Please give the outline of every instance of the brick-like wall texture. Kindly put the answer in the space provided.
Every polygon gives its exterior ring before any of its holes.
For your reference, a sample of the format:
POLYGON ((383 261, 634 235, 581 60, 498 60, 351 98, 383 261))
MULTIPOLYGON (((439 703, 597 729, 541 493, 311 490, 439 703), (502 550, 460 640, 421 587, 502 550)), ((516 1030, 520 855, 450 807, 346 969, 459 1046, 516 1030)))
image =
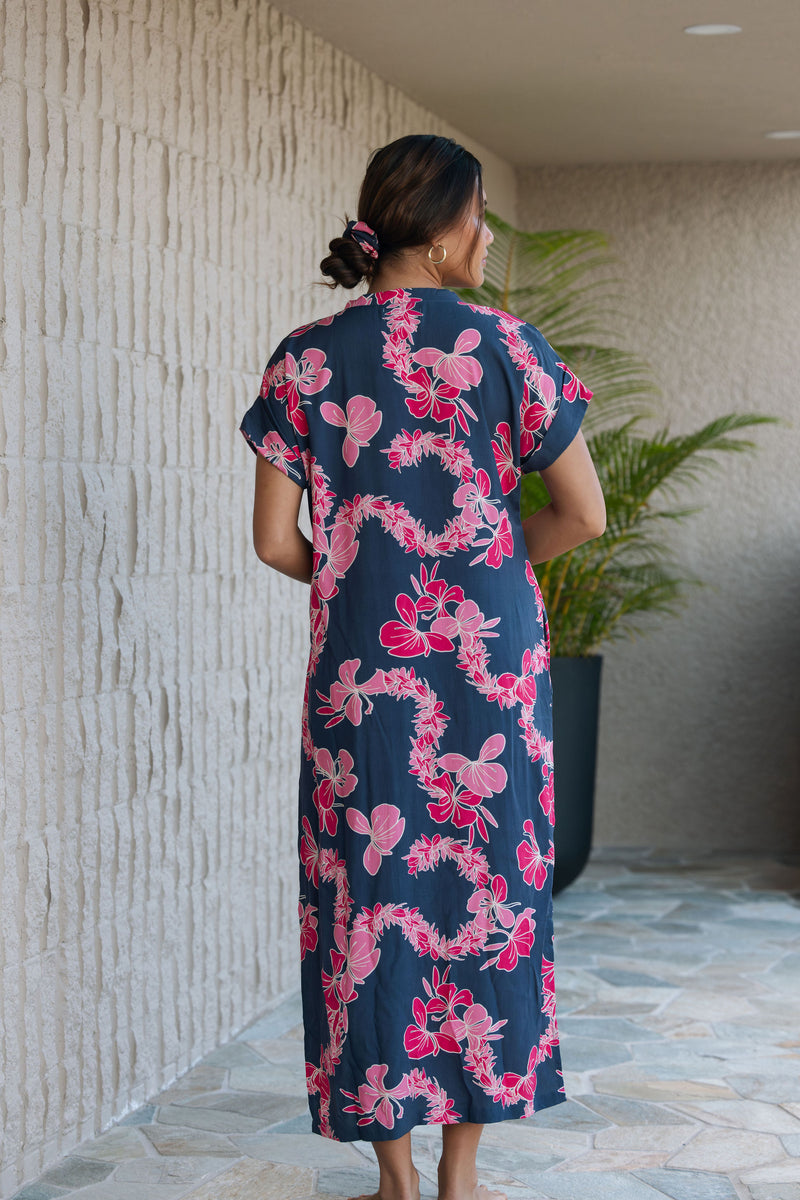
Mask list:
MULTIPOLYGON (((296 818, 300 702, 307 655, 307 588, 267 570, 256 558, 250 542, 254 459, 237 428, 276 341, 299 322, 339 308, 351 295, 312 286, 328 241, 354 213, 357 190, 370 150, 406 132, 459 134, 262 0, 60 0, 5 0, 0 7, 0 390, 0 502, 3 808, 0 817, 0 1194, 5 1195, 164 1086, 298 984, 296 818)), ((511 166, 473 146, 485 163, 493 206, 513 220, 515 177, 511 166)))

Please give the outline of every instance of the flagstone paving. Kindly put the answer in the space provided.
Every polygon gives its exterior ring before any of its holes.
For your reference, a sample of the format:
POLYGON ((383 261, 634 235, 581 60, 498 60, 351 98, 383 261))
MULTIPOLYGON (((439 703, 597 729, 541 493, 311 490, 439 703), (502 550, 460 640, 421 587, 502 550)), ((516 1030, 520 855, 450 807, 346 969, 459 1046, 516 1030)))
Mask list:
MULTIPOLYGON (((800 1200, 800 860, 715 857, 691 860, 630 853, 595 854, 584 874, 554 901, 557 995, 567 1102, 529 1118, 485 1125, 477 1157, 481 1182, 522 1200, 800 1200)), ((339 1200, 378 1190, 378 1166, 370 1142, 338 1143, 311 1133, 306 1099, 300 998, 294 995, 208 1056, 171 1086, 15 1193, 14 1200, 255 1200, 339 1200)), ((419 1125, 411 1134, 424 1197, 435 1197, 441 1129, 419 1125)))

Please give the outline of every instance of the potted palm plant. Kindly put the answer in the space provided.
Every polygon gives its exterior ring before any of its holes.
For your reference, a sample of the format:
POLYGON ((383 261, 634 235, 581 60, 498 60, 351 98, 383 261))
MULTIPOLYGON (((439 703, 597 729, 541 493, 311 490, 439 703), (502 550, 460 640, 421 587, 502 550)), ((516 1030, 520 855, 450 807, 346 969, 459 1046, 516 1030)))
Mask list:
MULTIPOLYGON (((538 327, 568 365, 594 393, 582 427, 605 497, 608 524, 603 535, 536 567, 550 624, 555 774, 557 793, 554 893, 569 885, 585 866, 591 847, 602 644, 642 633, 642 620, 657 614, 675 614, 685 605, 688 589, 703 582, 681 572, 662 536, 671 522, 680 521, 701 507, 675 504, 675 494, 718 462, 716 452, 752 449, 756 443, 734 435, 746 427, 779 420, 759 413, 732 413, 717 417, 692 433, 673 437, 665 424, 645 432, 641 423, 654 416, 650 402, 660 394, 641 359, 614 346, 610 320, 619 310, 618 280, 607 272, 616 263, 605 234, 594 230, 518 231, 491 212, 486 217, 494 235, 482 287, 458 292, 464 299, 508 311, 538 327)), ((547 490, 536 471, 521 477, 521 510, 523 519, 549 501, 547 490)))

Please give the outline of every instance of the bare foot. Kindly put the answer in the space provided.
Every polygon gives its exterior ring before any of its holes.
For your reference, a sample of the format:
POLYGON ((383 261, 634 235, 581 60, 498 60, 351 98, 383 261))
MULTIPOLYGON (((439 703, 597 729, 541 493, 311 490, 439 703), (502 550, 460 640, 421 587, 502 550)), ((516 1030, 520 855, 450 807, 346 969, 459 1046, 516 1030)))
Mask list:
MULTIPOLYGON (((410 1187, 402 1188, 389 1184, 381 1185, 378 1192, 349 1198, 349 1200, 420 1200, 419 1174, 415 1167, 412 1167, 413 1173, 413 1181, 410 1187)), ((475 1200, 488 1200, 488 1197, 476 1196, 475 1200)))
POLYGON ((454 1190, 439 1190, 438 1200, 508 1200, 505 1192, 491 1191, 484 1185, 476 1183, 473 1187, 458 1191, 454 1190))

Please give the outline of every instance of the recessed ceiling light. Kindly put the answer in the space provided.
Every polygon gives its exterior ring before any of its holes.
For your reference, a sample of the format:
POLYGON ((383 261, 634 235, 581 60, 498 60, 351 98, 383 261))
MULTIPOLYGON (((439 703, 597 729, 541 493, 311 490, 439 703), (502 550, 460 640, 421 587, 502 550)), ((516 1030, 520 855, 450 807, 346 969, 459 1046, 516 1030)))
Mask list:
POLYGON ((778 140, 789 139, 800 139, 800 130, 778 130, 774 131, 771 131, 764 134, 765 137, 778 140))
POLYGON ((698 24, 685 27, 683 31, 688 34, 713 36, 714 35, 734 34, 742 31, 742 27, 731 24, 698 24))

